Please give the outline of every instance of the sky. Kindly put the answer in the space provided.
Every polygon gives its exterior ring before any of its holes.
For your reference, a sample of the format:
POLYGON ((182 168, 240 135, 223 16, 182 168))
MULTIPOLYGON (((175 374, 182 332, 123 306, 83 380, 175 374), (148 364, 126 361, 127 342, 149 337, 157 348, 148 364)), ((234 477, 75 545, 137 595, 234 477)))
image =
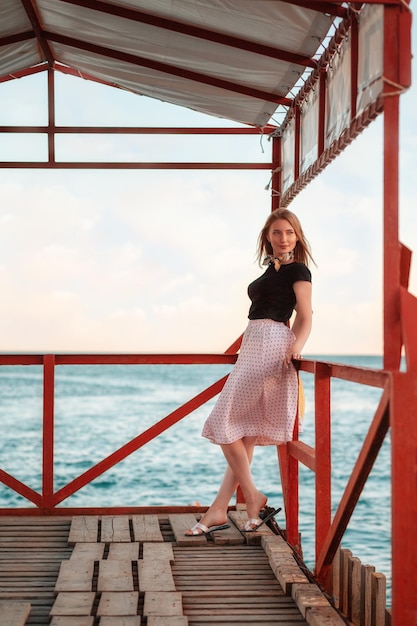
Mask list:
MULTIPOLYGON (((68 171, 0 169, 0 351, 10 353, 173 353, 224 352, 246 328, 249 303, 246 286, 262 272, 255 260, 257 238, 270 210, 269 171, 139 171, 68 171)), ((313 330, 304 351, 304 355, 382 354, 382 117, 378 118, 288 206, 298 215, 313 252, 313 330)), ((257 137, 153 137, 67 136, 57 142, 57 160, 218 160, 269 161, 270 143, 257 137)), ((101 125, 230 126, 229 122, 72 77, 56 75, 57 124, 101 125)), ((414 187, 417 140, 416 73, 413 69, 414 84, 401 99, 400 188, 400 240, 412 250, 417 250, 417 216, 414 187)), ((46 73, 1 84, 0 124, 46 124, 46 73)), ((21 158, 38 160, 46 158, 45 138, 2 135, 0 146, 0 160, 21 158)), ((417 294, 417 276, 413 259, 410 290, 417 294)))

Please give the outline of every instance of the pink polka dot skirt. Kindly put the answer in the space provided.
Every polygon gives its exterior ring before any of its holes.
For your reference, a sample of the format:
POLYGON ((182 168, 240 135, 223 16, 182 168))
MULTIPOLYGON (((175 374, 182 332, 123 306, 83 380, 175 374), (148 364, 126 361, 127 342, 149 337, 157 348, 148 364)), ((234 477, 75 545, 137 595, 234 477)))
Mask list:
POLYGON ((298 380, 297 373, 292 363, 286 366, 285 355, 290 352, 294 341, 294 334, 285 324, 268 319, 250 320, 244 335, 238 359, 218 399, 203 428, 202 435, 217 444, 227 444, 247 436, 257 436, 257 445, 278 445, 292 440, 298 400, 298 380))

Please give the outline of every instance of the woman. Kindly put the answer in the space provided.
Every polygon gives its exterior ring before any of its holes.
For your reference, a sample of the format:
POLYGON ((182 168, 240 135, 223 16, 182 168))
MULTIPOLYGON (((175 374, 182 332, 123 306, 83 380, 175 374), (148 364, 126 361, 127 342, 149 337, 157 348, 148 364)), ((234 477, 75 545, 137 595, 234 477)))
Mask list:
POLYGON ((249 322, 243 338, 239 356, 214 408, 204 426, 202 435, 221 447, 228 464, 223 481, 215 499, 200 521, 185 533, 188 537, 205 534, 227 527, 227 513, 229 503, 239 484, 246 504, 248 520, 242 529, 247 532, 255 532, 266 519, 261 520, 259 514, 267 502, 267 497, 255 487, 250 468, 255 445, 279 445, 292 440, 297 411, 298 393, 298 376, 292 360, 301 358, 301 352, 310 333, 312 320, 311 291, 311 273, 307 266, 312 257, 309 246, 297 217, 288 209, 276 209, 269 216, 258 238, 258 261, 268 266, 264 274, 249 285, 248 294, 252 302, 249 312, 249 322), (290 330, 289 322, 295 309, 296 315, 290 330))

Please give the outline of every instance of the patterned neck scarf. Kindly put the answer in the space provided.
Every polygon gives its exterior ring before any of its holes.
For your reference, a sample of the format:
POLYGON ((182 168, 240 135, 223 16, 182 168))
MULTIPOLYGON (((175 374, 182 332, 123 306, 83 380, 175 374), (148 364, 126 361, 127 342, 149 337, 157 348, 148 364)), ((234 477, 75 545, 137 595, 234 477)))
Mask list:
POLYGON ((294 259, 294 250, 291 251, 282 255, 278 257, 274 257, 273 255, 267 255, 263 261, 263 265, 269 265, 273 264, 276 272, 278 272, 280 268, 282 263, 288 263, 294 259))

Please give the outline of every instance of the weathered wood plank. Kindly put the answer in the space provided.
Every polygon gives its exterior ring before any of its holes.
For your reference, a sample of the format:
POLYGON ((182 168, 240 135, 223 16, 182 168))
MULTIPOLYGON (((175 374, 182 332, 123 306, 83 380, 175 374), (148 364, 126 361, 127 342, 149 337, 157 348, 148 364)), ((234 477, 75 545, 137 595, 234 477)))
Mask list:
MULTIPOLYGON (((192 528, 198 520, 193 514, 177 514, 169 516, 169 521, 175 537, 176 542, 180 546, 199 546, 207 544, 207 536, 203 535, 185 536, 185 531, 192 528)), ((242 545, 246 540, 242 534, 229 519, 230 528, 212 532, 210 536, 213 542, 217 545, 242 545)))
POLYGON ((143 612, 144 616, 149 616, 153 615, 162 616, 179 616, 183 615, 182 598, 182 594, 178 592, 158 592, 146 591, 144 599, 144 607, 143 612))
POLYGON ((232 522, 229 518, 228 522, 231 526, 227 529, 213 532, 211 535, 215 544, 220 546, 221 545, 229 546, 236 545, 243 545, 246 541, 245 537, 232 522))
POLYGON ((159 544, 153 543, 143 543, 143 560, 148 560, 152 562, 156 560, 168 561, 170 563, 174 563, 174 555, 173 551, 172 544, 168 543, 159 544))
POLYGON ((99 592, 110 591, 134 591, 132 568, 132 564, 131 561, 110 560, 103 560, 99 562, 99 572, 98 576, 97 589, 99 592))
POLYGON ((348 618, 352 621, 355 626, 360 626, 361 604, 361 562, 357 557, 353 557, 350 561, 349 574, 349 593, 350 597, 349 604, 349 613, 348 618))
POLYGON ((129 522, 128 516, 103 516, 101 522, 101 542, 109 543, 112 542, 130 542, 131 540, 129 522))
POLYGON ((189 622, 187 616, 149 616, 147 620, 148 626, 188 626, 189 622))
POLYGON ((98 516, 75 516, 72 520, 68 541, 68 545, 73 545, 78 542, 85 542, 92 543, 97 542, 98 536, 98 516))
POLYGON ((95 592, 60 592, 56 598, 54 603, 50 612, 50 616, 90 616, 95 598, 95 592))
POLYGON ((103 557, 105 547, 104 544, 98 543, 86 543, 76 543, 74 546, 73 551, 70 557, 70 560, 89 560, 94 561, 101 560, 103 557))
POLYGON ((1 626, 24 626, 31 610, 31 604, 28 602, 4 601, 0 601, 0 618, 1 626))
MULTIPOLYGON (((220 613, 215 615, 203 615, 198 617, 198 625, 209 624, 212 626, 216 626, 229 624, 237 626, 242 626, 242 624, 254 626, 307 626, 307 622, 300 617, 275 614, 268 616, 267 618, 263 615, 249 615, 246 613, 232 615, 220 613)), ((148 626, 172 626, 171 622, 156 621, 164 619, 160 617, 154 617, 155 621, 150 622, 148 620, 148 626)), ((167 620, 171 618, 164 618, 167 620)))
POLYGON ((128 592, 104 592, 102 593, 97 611, 97 616, 136 616, 138 607, 138 603, 139 593, 136 591, 132 591, 128 592))
POLYGON ((347 617, 349 610, 349 590, 348 592, 349 584, 349 561, 352 557, 352 553, 350 550, 342 548, 340 551, 340 570, 341 582, 340 605, 340 609, 347 617))
POLYGON ((323 594, 316 584, 308 583, 297 584, 297 583, 292 586, 292 596, 296 603, 302 615, 307 618, 307 611, 313 607, 329 607, 330 605, 329 601, 323 594))
POLYGON ((258 545, 262 542, 262 537, 269 536, 275 536, 272 530, 264 523, 259 529, 254 532, 242 532, 241 530, 244 526, 248 519, 247 513, 245 509, 239 508, 239 510, 229 512, 229 517, 232 521, 245 542, 249 545, 258 545))
POLYGON ((102 616, 100 619, 100 626, 141 626, 141 616, 102 616))
POLYGON ((334 608, 330 606, 326 607, 324 605, 319 607, 311 607, 308 611, 307 618, 309 626, 346 626, 346 622, 337 612, 334 608))
POLYGON ((341 577, 341 562, 340 547, 337 551, 332 564, 332 587, 333 601, 336 608, 340 608, 340 599, 341 577))
POLYGON ((380 573, 372 573, 372 604, 373 626, 385 626, 386 622, 386 578, 384 574, 380 573))
POLYGON ((54 616, 51 621, 50 626, 93 626, 94 622, 94 616, 83 616, 85 617, 79 616, 76 617, 72 616, 54 616))
POLYGON ((167 592, 176 590, 175 585, 170 564, 169 561, 158 561, 154 562, 147 560, 140 560, 138 563, 139 585, 139 590, 143 592, 154 591, 163 591, 167 592))
POLYGON ((362 564, 361 569, 361 596, 362 600, 361 611, 361 626, 373 626, 372 621, 372 576, 375 571, 375 566, 367 565, 362 564))
POLYGON ((82 560, 70 560, 61 562, 58 578, 55 585, 55 592, 57 593, 61 591, 92 591, 92 585, 94 569, 94 561, 88 561, 84 559, 82 560))
POLYGON ((140 544, 137 542, 133 542, 131 543, 111 543, 109 549, 108 560, 137 561, 139 557, 139 550, 140 544))
POLYGON ((190 513, 185 514, 173 514, 169 515, 169 521, 176 541, 179 546, 199 546, 207 544, 207 539, 204 535, 187 537, 184 533, 187 529, 191 529, 197 521, 195 516, 190 513))
POLYGON ((163 542, 164 540, 160 528, 158 517, 155 515, 133 515, 132 520, 133 532, 135 541, 144 542, 163 542))
POLYGON ((301 569, 293 554, 292 550, 282 537, 274 534, 271 536, 263 536, 261 543, 268 557, 270 567, 284 591, 284 594, 291 595, 292 586, 296 584, 307 584, 309 581, 305 574, 301 569))

